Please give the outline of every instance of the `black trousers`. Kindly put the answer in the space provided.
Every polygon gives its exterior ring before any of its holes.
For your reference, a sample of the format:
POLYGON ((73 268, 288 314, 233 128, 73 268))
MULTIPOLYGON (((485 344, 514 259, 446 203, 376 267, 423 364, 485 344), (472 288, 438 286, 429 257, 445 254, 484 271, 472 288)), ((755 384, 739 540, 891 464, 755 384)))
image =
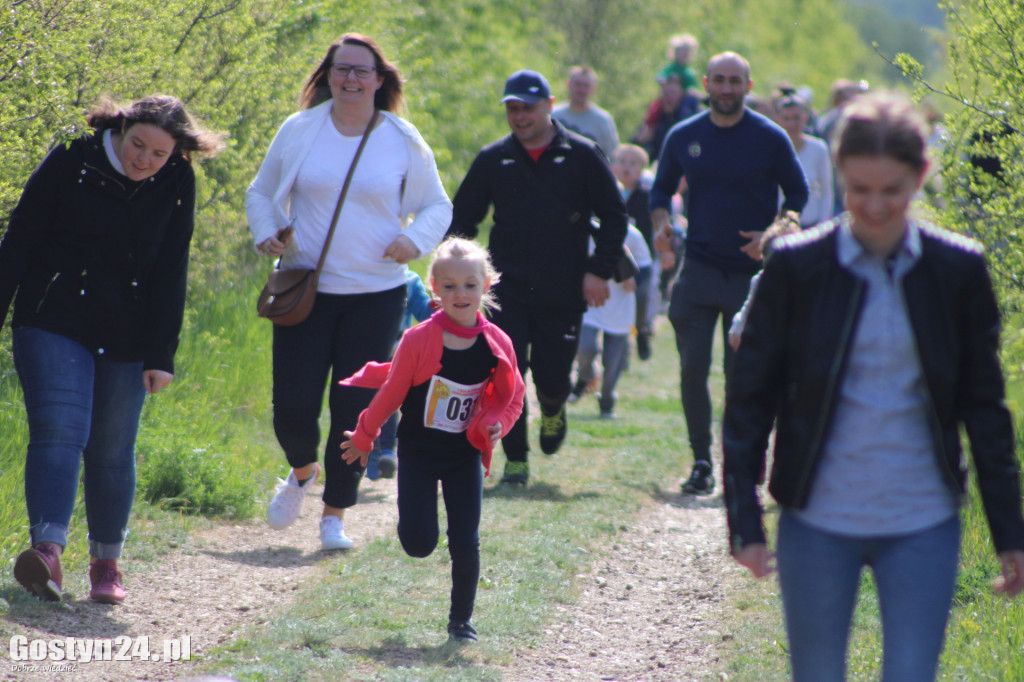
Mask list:
POLYGON ((728 342, 728 332, 732 319, 742 306, 748 294, 753 272, 731 272, 691 259, 686 259, 679 278, 673 287, 669 316, 675 332, 677 349, 680 357, 680 374, 681 400, 694 460, 711 463, 712 432, 712 405, 708 383, 711 367, 715 327, 720 321, 724 349, 723 360, 723 372, 726 380, 731 373, 735 354, 728 342))
POLYGON ((403 548, 410 556, 421 558, 430 555, 437 546, 439 535, 437 504, 438 483, 440 483, 448 519, 448 545, 452 563, 451 570, 452 579, 450 621, 469 621, 473 613, 480 572, 479 527, 482 506, 483 468, 480 455, 455 454, 449 455, 418 451, 408 440, 398 442, 398 535, 403 548))
POLYGON ((406 301, 406 287, 402 285, 392 290, 362 294, 318 294, 310 317, 294 327, 275 326, 273 332, 273 417, 275 433, 290 465, 295 469, 317 461, 321 433, 319 425, 325 386, 329 380, 330 428, 325 448, 324 464, 325 478, 324 503, 332 507, 345 508, 355 505, 363 468, 356 463, 350 465, 342 462, 340 447, 344 431, 355 429, 360 412, 367 407, 375 392, 371 389, 339 386, 337 382, 353 374, 369 361, 387 362, 398 332, 406 301))
MULTIPOLYGON (((511 338, 521 374, 525 377, 528 370, 532 372, 537 398, 543 412, 550 415, 560 411, 571 390, 571 373, 579 342, 582 313, 571 309, 534 305, 512 300, 500 299, 502 309, 491 314, 491 320, 511 338)), ((508 461, 527 461, 529 448, 527 428, 528 418, 527 406, 524 402, 523 414, 502 441, 504 451, 508 461)))

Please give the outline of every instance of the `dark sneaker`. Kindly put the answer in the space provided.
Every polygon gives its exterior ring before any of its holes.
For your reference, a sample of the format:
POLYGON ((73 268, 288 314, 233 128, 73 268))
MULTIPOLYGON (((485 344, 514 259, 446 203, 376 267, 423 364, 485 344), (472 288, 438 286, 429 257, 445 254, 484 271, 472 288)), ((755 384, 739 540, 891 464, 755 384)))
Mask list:
POLYGON ((119 570, 115 559, 96 559, 91 563, 89 572, 91 586, 89 598, 93 601, 105 604, 120 604, 125 600, 126 594, 122 584, 122 574, 119 570))
POLYGON ((394 478, 397 468, 397 459, 393 450, 382 450, 378 462, 379 474, 380 478, 389 479, 394 478))
POLYGON ((651 358, 652 352, 649 334, 645 333, 639 333, 636 338, 637 354, 641 361, 646 361, 651 358))
POLYGON ((528 462, 507 461, 504 468, 504 472, 500 482, 504 484, 519 485, 525 486, 528 482, 529 476, 528 462))
POLYGON ((695 464, 688 480, 681 487, 682 494, 701 495, 708 495, 712 493, 715 487, 715 483, 712 473, 712 468, 710 463, 698 460, 695 464))
POLYGON ((559 412, 554 415, 546 415, 541 410, 540 439, 540 446, 542 451, 547 455, 551 455, 557 452, 565 438, 567 431, 567 414, 566 407, 564 403, 559 412))
POLYGON ((449 640, 457 643, 466 644, 470 644, 478 642, 478 634, 474 627, 470 621, 460 622, 450 621, 448 625, 449 640))
POLYGON ((599 414, 599 419, 606 420, 617 420, 618 418, 617 414, 612 410, 601 410, 599 414))
POLYGON ((48 542, 42 542, 23 552, 17 557, 14 567, 14 575, 18 583, 31 593, 46 601, 62 601, 62 571, 60 563, 60 549, 58 545, 48 542))

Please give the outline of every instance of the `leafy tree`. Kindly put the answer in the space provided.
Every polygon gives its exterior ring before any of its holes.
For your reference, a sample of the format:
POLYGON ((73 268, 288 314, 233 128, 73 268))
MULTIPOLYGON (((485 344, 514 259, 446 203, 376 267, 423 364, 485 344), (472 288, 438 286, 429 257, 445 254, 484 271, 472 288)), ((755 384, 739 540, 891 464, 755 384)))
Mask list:
MULTIPOLYGON (((1024 297, 1024 236, 1019 229, 1024 215, 1024 169, 1019 162, 1024 144, 1024 17, 1017 0, 962 0, 945 5, 951 38, 949 48, 951 76, 945 84, 935 85, 926 79, 921 65, 909 55, 899 54, 894 60, 917 84, 917 96, 938 95, 956 104, 946 119, 947 141, 941 167, 949 200, 944 223, 978 239, 987 247, 998 294, 1006 311, 1020 314, 1024 297)), ((1009 348, 1014 355, 1024 354, 1024 342, 1018 333, 1011 333, 1009 348)))

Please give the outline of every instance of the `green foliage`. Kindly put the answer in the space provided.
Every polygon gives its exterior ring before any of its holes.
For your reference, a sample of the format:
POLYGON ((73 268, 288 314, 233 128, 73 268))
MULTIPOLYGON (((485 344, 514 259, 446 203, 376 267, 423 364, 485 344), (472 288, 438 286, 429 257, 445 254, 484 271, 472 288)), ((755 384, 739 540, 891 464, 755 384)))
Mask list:
POLYGON ((159 443, 140 442, 139 454, 145 464, 139 475, 139 494, 145 501, 162 507, 191 513, 238 518, 250 518, 256 514, 258 481, 251 471, 239 469, 225 453, 194 447, 185 433, 181 438, 168 442, 164 432, 159 443))
MULTIPOLYGON (((1019 229, 1024 210, 1024 169, 1019 162, 1024 142, 1024 60, 1019 48, 1024 40, 1024 17, 1016 0, 966 0, 946 4, 952 40, 950 44, 952 79, 940 88, 923 83, 921 91, 938 91, 960 105, 947 117, 948 140, 942 170, 948 193, 948 210, 943 219, 947 225, 979 239, 987 248, 996 288, 1006 313, 1021 311, 1024 292, 1024 238, 1019 229), (985 171, 983 167, 1001 169, 995 174, 985 171)), ((1019 366, 1024 352, 1024 344, 1019 334, 1011 334, 1004 338, 1011 367, 1019 366)))

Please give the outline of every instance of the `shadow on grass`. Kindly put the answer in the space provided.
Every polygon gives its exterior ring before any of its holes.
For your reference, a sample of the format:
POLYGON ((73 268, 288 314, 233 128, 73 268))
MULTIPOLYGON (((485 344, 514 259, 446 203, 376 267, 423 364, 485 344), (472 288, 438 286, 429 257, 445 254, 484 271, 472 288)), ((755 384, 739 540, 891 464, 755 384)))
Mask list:
MULTIPOLYGON (((17 585, 4 585, 0 590, 0 597, 9 604, 3 620, 38 629, 57 636, 72 636, 83 639, 107 639, 131 633, 132 625, 114 618, 116 606, 101 604, 84 599, 79 599, 65 589, 63 602, 43 602, 17 585)), ((0 624, 0 631, 8 629, 0 624)))
POLYGON ((387 492, 378 492, 374 491, 372 492, 360 490, 358 494, 358 504, 367 504, 387 502, 389 497, 387 492))
POLYGON ((246 565, 262 567, 284 567, 313 566, 333 553, 324 551, 316 551, 305 554, 300 549, 289 547, 268 547, 244 551, 222 552, 211 550, 202 550, 203 554, 220 559, 246 565))
POLYGON ((720 508, 724 506, 724 497, 720 494, 715 494, 703 496, 688 494, 683 494, 677 490, 665 490, 655 485, 646 487, 640 486, 633 486, 650 495, 652 499, 663 504, 668 504, 674 507, 686 509, 705 509, 720 508))
POLYGON ((454 668, 466 668, 480 666, 479 662, 465 654, 474 650, 472 646, 447 641, 437 646, 410 646, 402 636, 387 638, 382 644, 365 648, 344 647, 342 651, 353 656, 370 658, 383 665, 393 668, 411 668, 431 666, 440 666, 454 668))
POLYGON ((559 502, 578 501, 602 497, 601 493, 589 491, 583 491, 567 496, 562 492, 560 485, 545 483, 535 483, 527 486, 513 485, 499 483, 489 488, 484 487, 483 498, 506 499, 517 499, 552 502, 559 502))

